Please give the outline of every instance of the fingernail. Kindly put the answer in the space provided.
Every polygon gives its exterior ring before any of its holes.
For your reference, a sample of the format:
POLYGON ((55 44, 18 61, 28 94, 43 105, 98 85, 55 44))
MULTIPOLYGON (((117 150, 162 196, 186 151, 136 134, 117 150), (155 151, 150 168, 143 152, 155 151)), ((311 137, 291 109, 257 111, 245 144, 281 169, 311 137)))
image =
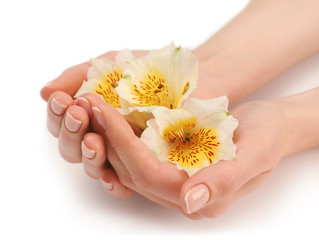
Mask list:
POLYGON ((88 100, 82 97, 80 97, 75 100, 75 104, 82 107, 86 110, 89 115, 90 119, 92 118, 92 110, 90 104, 88 100))
POLYGON ((59 103, 54 97, 51 101, 51 105, 50 105, 52 110, 55 114, 59 115, 63 114, 67 107, 66 105, 59 103))
POLYGON ((104 188, 104 189, 109 190, 109 191, 113 189, 114 185, 111 183, 109 183, 105 182, 102 178, 100 179, 102 184, 104 188))
POLYGON ((65 121, 65 125, 67 129, 71 132, 76 132, 80 129, 82 122, 76 119, 68 112, 67 112, 65 121))
POLYGON ((85 157, 85 158, 89 159, 93 159, 95 157, 96 153, 94 150, 90 149, 85 145, 84 140, 83 140, 81 144, 82 153, 85 157))
POLYGON ((53 85, 51 84, 55 81, 53 80, 51 81, 50 81, 43 86, 43 88, 47 87, 51 85, 53 85))
POLYGON ((210 195, 209 191, 206 185, 202 184, 200 184, 190 189, 187 193, 185 197, 185 203, 187 210, 188 214, 190 214, 200 209, 206 204, 209 199, 210 195))
POLYGON ((105 130, 106 128, 106 123, 102 113, 100 109, 96 107, 92 107, 93 112, 96 119, 100 126, 105 130))

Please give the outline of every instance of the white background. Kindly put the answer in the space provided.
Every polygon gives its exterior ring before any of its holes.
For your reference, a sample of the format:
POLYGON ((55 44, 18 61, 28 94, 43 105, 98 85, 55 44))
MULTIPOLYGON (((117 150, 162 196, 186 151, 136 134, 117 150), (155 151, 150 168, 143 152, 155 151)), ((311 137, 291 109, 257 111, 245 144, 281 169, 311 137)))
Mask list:
MULTIPOLYGON (((192 221, 174 211, 158 206, 139 196, 124 200, 114 199, 104 192, 102 186, 85 175, 81 165, 73 165, 65 162, 58 154, 56 139, 50 136, 45 127, 46 105, 39 95, 39 91, 42 85, 58 76, 65 68, 87 60, 109 50, 126 48, 137 49, 161 48, 172 41, 181 46, 196 47, 222 26, 244 7, 247 2, 243 0, 209 1, 70 1, 29 1, 0 1, 0 70, 1 137, 0 196, 0 239, 117 239, 135 237, 142 239, 262 239, 285 237, 302 237, 306 239, 318 239, 319 189, 319 149, 313 149, 283 160, 267 182, 256 191, 242 198, 220 218, 192 221)), ((312 88, 319 85, 319 53, 284 74, 260 91, 253 95, 250 99, 267 98, 295 93, 312 88)))

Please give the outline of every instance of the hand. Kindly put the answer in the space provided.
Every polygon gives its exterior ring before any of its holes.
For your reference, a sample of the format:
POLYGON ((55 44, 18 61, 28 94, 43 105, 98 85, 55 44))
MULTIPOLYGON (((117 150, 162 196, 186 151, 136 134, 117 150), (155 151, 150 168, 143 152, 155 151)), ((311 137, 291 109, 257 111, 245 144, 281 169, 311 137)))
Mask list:
MULTIPOLYGON (((90 119, 92 119, 92 111, 87 101, 83 98, 78 98, 75 102, 74 106, 73 97, 86 77, 90 63, 86 62, 67 69, 56 79, 45 86, 41 91, 42 98, 48 102, 47 113, 47 126, 52 135, 58 138, 59 142, 59 150, 63 158, 68 161, 74 163, 82 162, 85 170, 89 176, 95 179, 99 179, 105 164, 105 152, 99 149, 104 145, 103 138, 97 135, 100 131, 96 126, 93 130, 97 133, 88 133, 91 129, 90 119), (98 150, 99 154, 94 155, 95 150, 98 150), (86 155, 82 154, 84 150, 86 155)), ((219 95, 223 94, 222 88, 212 90, 204 84, 199 83, 200 87, 194 94, 194 96, 200 96, 206 98, 216 96, 219 90, 219 95)), ((207 64, 200 64, 200 69, 201 79, 199 82, 207 83, 210 71, 207 64)), ((101 56, 113 60, 118 52, 110 52, 101 56)), ((134 55, 140 57, 144 56, 149 51, 134 51, 134 55)))
MULTIPOLYGON (((47 126, 50 133, 54 136, 58 138, 60 155, 67 161, 73 163, 78 163, 82 162, 85 170, 89 176, 95 179, 99 179, 102 171, 105 167, 105 161, 106 157, 103 138, 97 134, 100 131, 98 127, 94 129, 95 133, 89 133, 90 129, 90 120, 92 117, 92 111, 85 99, 78 98, 74 106, 73 95, 77 92, 83 81, 86 78, 88 69, 90 65, 89 61, 67 69, 56 79, 47 84, 40 92, 41 96, 47 103, 47 126), (85 155, 81 153, 85 151, 85 155)), ((113 60, 118 52, 113 52, 109 52, 100 56, 106 58, 113 60)), ((142 56, 146 54, 146 51, 134 51, 135 56, 142 56)))
MULTIPOLYGON (((217 217, 232 205, 238 198, 257 187, 266 179, 276 166, 281 157, 285 134, 284 122, 285 118, 281 109, 271 102, 251 102, 240 107, 231 114, 239 120, 239 126, 236 131, 235 140, 238 147, 237 156, 238 161, 222 161, 215 165, 203 169, 190 178, 183 171, 179 171, 174 165, 159 162, 153 154, 134 133, 131 128, 119 113, 96 96, 88 94, 86 98, 94 109, 94 115, 98 123, 105 128, 107 151, 107 156, 115 171, 120 182, 127 187, 141 194, 155 202, 182 212, 192 218, 209 217, 217 217)), ((103 174, 102 180, 112 186, 112 180, 103 174)))

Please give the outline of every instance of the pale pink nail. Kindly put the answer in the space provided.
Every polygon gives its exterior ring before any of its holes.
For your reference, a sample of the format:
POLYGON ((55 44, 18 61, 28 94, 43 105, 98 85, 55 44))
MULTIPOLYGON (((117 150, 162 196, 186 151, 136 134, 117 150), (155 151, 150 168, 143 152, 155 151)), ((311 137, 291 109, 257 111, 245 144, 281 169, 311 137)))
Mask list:
POLYGON ((47 87, 51 85, 53 85, 51 84, 55 81, 53 80, 51 81, 50 81, 43 86, 43 88, 47 87))
POLYGON ((85 158, 89 159, 93 159, 95 157, 96 153, 94 150, 90 149, 85 145, 84 140, 83 140, 81 144, 82 153, 85 157, 85 158))
POLYGON ((50 105, 52 110, 55 114, 59 115, 63 114, 67 107, 67 105, 62 104, 58 102, 54 97, 51 101, 51 105, 50 105))
POLYGON ((106 123, 103 115, 100 109, 96 107, 92 107, 93 112, 96 119, 100 126, 105 130, 106 128, 106 123))
POLYGON ((113 190, 114 185, 111 183, 109 183, 105 182, 102 178, 100 179, 102 184, 104 188, 105 189, 111 191, 109 190, 113 190))
POLYGON ((80 129, 82 122, 76 119, 68 112, 67 112, 65 120, 65 125, 67 129, 71 132, 76 132, 80 129))
POLYGON ((209 190, 205 184, 200 184, 190 189, 187 193, 185 197, 185 203, 187 210, 188 214, 190 214, 200 209, 206 204, 210 197, 210 195, 209 190))
POLYGON ((86 110, 89 115, 90 119, 92 118, 92 110, 90 104, 88 100, 82 97, 78 97, 75 101, 75 104, 82 107, 86 110))

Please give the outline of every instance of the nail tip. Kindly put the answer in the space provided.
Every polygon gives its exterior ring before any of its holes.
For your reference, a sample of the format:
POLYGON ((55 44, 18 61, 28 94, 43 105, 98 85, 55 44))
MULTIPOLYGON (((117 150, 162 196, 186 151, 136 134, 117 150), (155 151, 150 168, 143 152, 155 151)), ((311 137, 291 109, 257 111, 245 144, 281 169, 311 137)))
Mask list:
POLYGON ((208 201, 210 197, 210 193, 208 187, 204 184, 199 184, 199 185, 192 187, 186 194, 184 199, 186 208, 188 214, 190 214, 197 211, 205 206, 205 205, 208 201))
POLYGON ((92 110, 97 121, 101 127, 102 129, 106 130, 106 126, 107 128, 106 124, 102 111, 97 107, 92 107, 92 110))
POLYGON ((186 208, 186 210, 187 214, 191 214, 189 207, 188 198, 190 191, 188 191, 185 196, 184 200, 186 208))
POLYGON ((65 125, 68 130, 73 133, 78 131, 81 127, 82 123, 81 121, 76 119, 68 112, 67 111, 65 121, 65 125))
POLYGON ((101 176, 100 180, 104 188, 105 189, 109 191, 113 190, 114 186, 112 183, 108 183, 103 180, 101 176))
POLYGON ((77 97, 75 101, 77 103, 79 101, 84 101, 84 102, 89 104, 89 102, 86 98, 82 97, 77 97))
POLYGON ((50 106, 52 110, 55 114, 59 115, 63 114, 65 110, 67 107, 67 105, 60 103, 56 98, 52 98, 50 106))
POLYGON ((84 157, 90 160, 91 160, 95 157, 96 153, 95 151, 87 147, 83 140, 81 143, 82 155, 83 153, 84 157))

